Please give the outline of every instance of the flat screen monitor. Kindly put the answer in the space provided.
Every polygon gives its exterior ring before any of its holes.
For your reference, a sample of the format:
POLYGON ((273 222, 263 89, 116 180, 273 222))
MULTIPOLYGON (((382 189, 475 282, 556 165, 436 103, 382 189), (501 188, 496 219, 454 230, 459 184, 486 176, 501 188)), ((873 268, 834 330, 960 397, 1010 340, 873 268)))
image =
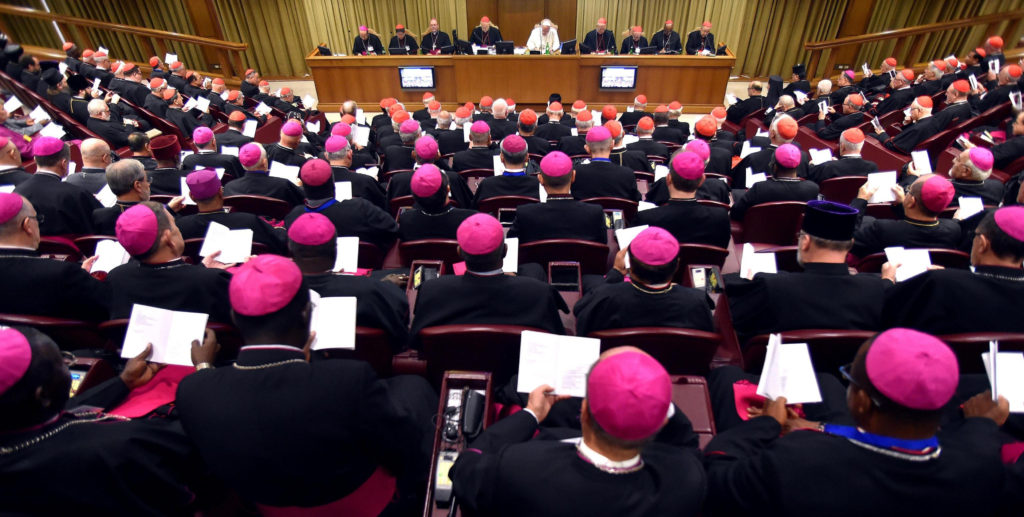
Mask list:
POLYGON ((566 41, 561 44, 560 52, 562 55, 566 55, 575 54, 576 44, 576 39, 571 39, 573 40, 566 41))
POLYGON ((495 53, 501 55, 510 55, 514 53, 514 41, 498 41, 495 46, 495 53))
POLYGON ((435 89, 435 76, 434 67, 430 66, 419 66, 415 67, 399 67, 400 85, 401 89, 435 89))
POLYGON ((408 55, 409 53, 406 47, 393 47, 388 49, 388 53, 391 55, 408 55))
POLYGON ((637 66, 602 66, 601 71, 599 87, 600 90, 632 90, 636 88, 637 70, 637 66))
POLYGON ((327 47, 322 45, 318 45, 317 47, 319 55, 322 56, 330 56, 332 55, 332 51, 327 47))

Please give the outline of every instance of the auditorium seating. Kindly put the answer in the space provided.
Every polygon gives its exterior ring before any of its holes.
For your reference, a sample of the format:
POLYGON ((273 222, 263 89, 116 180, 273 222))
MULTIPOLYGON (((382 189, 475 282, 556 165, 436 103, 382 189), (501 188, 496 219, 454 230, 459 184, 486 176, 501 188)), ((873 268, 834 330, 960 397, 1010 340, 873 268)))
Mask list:
MULTIPOLYGON (((933 265, 949 268, 967 269, 970 265, 970 256, 966 253, 956 250, 932 248, 928 250, 933 265)), ((881 271, 882 264, 886 262, 886 257, 884 252, 880 252, 863 257, 858 262, 856 267, 858 272, 869 273, 877 273, 881 271)))
POLYGON ((427 378, 438 387, 445 371, 456 370, 477 370, 491 372, 496 384, 503 385, 518 371, 521 333, 526 330, 544 332, 539 329, 510 325, 444 325, 421 329, 418 337, 422 345, 422 354, 426 361, 427 369, 427 378))
POLYGON ((744 219, 738 236, 734 235, 736 242, 784 245, 791 245, 796 244, 797 234, 800 228, 806 203, 793 201, 781 201, 760 204, 750 207, 744 215, 744 219))
POLYGON ((276 220, 283 220, 293 208, 286 202, 275 198, 253 195, 232 195, 224 198, 224 205, 233 211, 250 213, 267 217, 276 220))
POLYGON ((601 339, 602 351, 621 346, 634 346, 643 350, 659 361, 670 374, 703 375, 708 373, 711 361, 723 338, 718 333, 690 329, 667 327, 634 327, 603 330, 590 333, 588 337, 601 339))
POLYGON ((672 401, 687 417, 690 421, 694 431, 698 436, 701 449, 715 436, 716 432, 711 402, 706 379, 700 376, 690 375, 672 376, 672 401))
POLYGON ((583 274, 603 274, 607 272, 608 246, 588 241, 568 239, 549 239, 545 240, 535 241, 519 245, 519 264, 536 263, 546 268, 548 263, 555 261, 568 261, 579 262, 583 274))
MULTIPOLYGON (((830 329, 805 329, 780 332, 784 343, 807 343, 815 371, 834 374, 840 366, 850 363, 856 354, 857 349, 867 340, 874 335, 875 331, 830 329)), ((751 338, 744 346, 744 356, 747 372, 760 373, 764 360, 769 335, 759 335, 751 338)))

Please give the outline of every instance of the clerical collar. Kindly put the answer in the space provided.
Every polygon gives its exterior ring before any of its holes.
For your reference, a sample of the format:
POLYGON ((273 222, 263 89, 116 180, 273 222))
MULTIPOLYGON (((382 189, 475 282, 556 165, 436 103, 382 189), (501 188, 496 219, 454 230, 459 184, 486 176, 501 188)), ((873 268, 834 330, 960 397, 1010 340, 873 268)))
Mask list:
POLYGON ((611 162, 610 158, 590 158, 591 162, 611 162))
POLYGON ((587 446, 584 440, 580 439, 577 445, 577 452, 579 457, 599 470, 612 474, 626 474, 638 471, 643 468, 644 463, 639 453, 633 457, 623 461, 613 461, 604 456, 587 446))
POLYGON ((263 369, 288 364, 306 363, 306 359, 302 350, 293 346, 281 344, 261 344, 244 346, 240 348, 237 360, 233 365, 234 368, 242 370, 263 369))
POLYGON ((188 266, 191 265, 187 263, 180 257, 166 262, 155 264, 143 262, 139 262, 141 266, 152 269, 166 269, 184 266, 188 266))
POLYGON ((52 171, 42 170, 37 170, 35 174, 37 175, 41 174, 46 175, 50 175, 56 177, 59 179, 62 177, 57 173, 52 171))
POLYGON ((673 288, 673 284, 671 282, 650 286, 642 286, 636 281, 634 280, 629 283, 632 287, 641 292, 647 294, 664 294, 668 292, 673 288))
POLYGON ((502 267, 497 269, 488 271, 484 271, 480 272, 467 270, 465 274, 469 275, 485 277, 499 276, 503 274, 502 267))
POLYGON ((324 200, 307 200, 305 204, 305 212, 321 212, 327 208, 331 206, 337 202, 336 198, 331 198, 324 200))
POLYGON ((858 159, 862 157, 859 153, 854 154, 850 153, 852 154, 841 155, 838 159, 851 158, 858 158, 858 159))
POLYGON ((19 166, 15 165, 0 165, 0 171, 6 171, 12 169, 19 168, 19 166))
POLYGON ((200 211, 195 215, 212 215, 219 214, 230 213, 228 209, 226 208, 219 208, 221 209, 210 211, 204 212, 200 211))
POLYGON ((201 149, 200 151, 199 149, 199 154, 215 154, 216 152, 216 150, 201 149))
POLYGON ((937 438, 933 436, 929 438, 917 440, 910 440, 897 438, 870 433, 858 427, 824 424, 821 429, 825 433, 846 438, 851 443, 871 451, 895 458, 909 461, 922 462, 938 458, 941 453, 941 448, 937 438))
POLYGON ((904 217, 904 221, 908 223, 916 226, 925 227, 934 227, 939 225, 939 220, 937 219, 934 221, 926 221, 915 219, 908 217, 904 217))
POLYGON ((1024 269, 999 266, 976 266, 974 269, 974 274, 997 279, 1016 282, 1024 282, 1024 269))
POLYGON ((693 203, 697 201, 696 197, 691 197, 693 198, 671 198, 667 201, 671 202, 688 203, 693 203))
POLYGON ((503 175, 510 176, 525 176, 526 174, 525 169, 506 169, 503 174, 503 175))
POLYGON ((559 200, 575 200, 571 193, 567 193, 565 194, 549 194, 547 198, 548 201, 559 200))

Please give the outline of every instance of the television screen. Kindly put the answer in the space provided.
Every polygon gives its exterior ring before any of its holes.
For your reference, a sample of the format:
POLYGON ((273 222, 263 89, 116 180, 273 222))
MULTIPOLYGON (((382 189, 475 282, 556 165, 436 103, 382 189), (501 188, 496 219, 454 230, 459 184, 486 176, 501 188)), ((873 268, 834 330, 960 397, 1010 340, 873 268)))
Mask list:
POLYGON ((435 89, 435 79, 434 68, 430 66, 422 67, 399 67, 400 81, 400 85, 402 89, 435 89))
POLYGON ((600 86, 598 87, 602 90, 632 90, 636 88, 637 66, 601 66, 600 86))

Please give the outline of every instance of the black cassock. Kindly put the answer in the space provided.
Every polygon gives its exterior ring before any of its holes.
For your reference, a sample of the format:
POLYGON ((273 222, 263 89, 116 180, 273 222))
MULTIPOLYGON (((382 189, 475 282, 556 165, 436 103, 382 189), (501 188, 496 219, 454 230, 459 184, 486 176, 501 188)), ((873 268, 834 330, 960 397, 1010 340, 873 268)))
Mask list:
POLYGON ((353 55, 375 54, 380 55, 385 54, 386 49, 384 49, 379 38, 373 34, 368 34, 366 42, 357 35, 353 44, 353 55))
POLYGON ((575 169, 575 180, 571 188, 573 197, 579 200, 596 197, 612 197, 636 201, 641 200, 641 195, 637 189, 635 176, 632 169, 611 163, 608 159, 596 159, 587 164, 576 164, 575 169))
POLYGON ((711 311, 713 304, 703 289, 697 289, 673 284, 665 289, 640 289, 635 283, 625 282, 619 271, 613 270, 606 275, 606 281, 584 294, 573 309, 577 320, 576 333, 583 336, 598 330, 636 327, 666 327, 685 328, 711 332, 714 328, 711 311))
POLYGON ((351 182, 352 196, 364 199, 383 209, 388 210, 385 198, 385 193, 377 182, 371 176, 352 171, 345 167, 336 165, 331 167, 333 172, 333 181, 338 182, 351 182))
POLYGON ((776 178, 772 177, 765 181, 759 182, 750 187, 745 194, 735 201, 730 212, 730 217, 737 221, 743 221, 746 211, 751 207, 765 203, 783 201, 797 201, 804 202, 817 199, 819 191, 818 185, 810 181, 801 180, 797 178, 776 178))
POLYGON ((456 240, 458 226, 467 218, 478 213, 474 210, 459 208, 449 205, 437 213, 426 213, 419 209, 414 207, 402 212, 398 219, 399 229, 399 238, 402 242, 427 239, 443 239, 456 240))
POLYGON ((453 45, 447 33, 440 31, 436 33, 429 33, 422 38, 420 50, 422 54, 427 54, 436 49, 439 50, 444 47, 453 45))
POLYGON ((621 46, 620 54, 638 53, 639 50, 648 47, 648 42, 647 37, 641 36, 635 41, 631 36, 624 39, 621 46))
POLYGON ((473 202, 473 208, 477 207, 482 200, 500 196, 522 196, 531 197, 539 200, 540 185, 536 177, 530 176, 523 172, 516 175, 505 174, 498 176, 484 178, 478 186, 473 202))
MULTIPOLYGON (((728 184, 724 181, 714 178, 706 178, 704 182, 697 190, 696 197, 699 200, 709 200, 729 204, 731 191, 728 184)), ((670 196, 666 182, 667 177, 655 181, 650 187, 644 200, 660 205, 669 202, 670 196)), ((706 172, 714 172, 709 170, 714 162, 714 157, 706 167, 706 172)), ((718 149, 712 148, 712 156, 718 149)))
POLYGON ((177 168, 161 167, 147 172, 151 183, 151 195, 166 195, 177 196, 181 195, 180 179, 185 176, 184 172, 177 168))
MULTIPOLYGON (((963 244, 963 231, 961 223, 948 219, 940 218, 936 221, 921 221, 904 217, 900 219, 877 219, 867 215, 862 219, 854 235, 855 243, 851 253, 859 257, 884 251, 884 247, 901 246, 908 248, 931 248, 960 249, 963 244)), ((849 204, 863 213, 868 203, 861 199, 855 199, 849 204)))
POLYGON ((386 253, 397 236, 397 224, 394 218, 388 213, 365 199, 357 198, 352 198, 341 202, 331 199, 324 203, 314 207, 309 204, 295 207, 285 218, 285 225, 289 228, 298 217, 306 213, 316 212, 328 218, 335 226, 338 236, 357 236, 360 240, 374 244, 380 249, 382 253, 386 253))
POLYGON ((546 203, 531 203, 518 206, 516 210, 516 218, 508 232, 508 237, 518 237, 522 243, 551 239, 572 239, 585 240, 605 245, 608 239, 604 211, 600 205, 579 202, 565 195, 553 195, 548 198, 546 203))
POLYGON ((163 264, 145 264, 132 261, 111 270, 106 280, 111 290, 111 319, 129 318, 134 303, 171 310, 209 314, 211 322, 231 323, 228 289, 231 274, 223 270, 206 268, 201 265, 189 265, 179 258, 163 264))
POLYGON ((572 515, 605 516, 618 515, 661 515, 690 516, 699 514, 706 487, 705 475, 691 448, 686 445, 693 432, 679 408, 653 441, 645 445, 641 453, 642 468, 632 472, 610 473, 600 470, 580 457, 575 444, 556 440, 531 439, 538 428, 535 418, 525 411, 512 415, 491 426, 461 454, 450 472, 456 498, 462 507, 484 515, 514 516, 529 515, 538 517, 572 515))
POLYGON ((283 178, 271 177, 264 171, 247 171, 244 176, 231 182, 224 187, 223 195, 227 197, 235 195, 253 195, 270 197, 282 200, 293 206, 302 204, 304 200, 304 194, 295 184, 283 178))
POLYGON ((687 54, 694 55, 704 50, 707 50, 713 53, 717 51, 713 33, 709 32, 706 36, 702 36, 700 30, 689 32, 685 49, 687 54))
POLYGON ((64 183, 57 174, 40 171, 17 186, 14 192, 27 198, 33 205, 37 213, 43 215, 45 220, 38 222, 41 236, 62 235, 85 235, 93 233, 92 212, 102 206, 91 193, 80 187, 64 183))
POLYGON ((0 281, 8 295, 0 299, 0 313, 26 314, 87 320, 107 320, 110 301, 110 286, 93 278, 81 268, 81 264, 40 257, 37 251, 24 249, 0 248, 0 281))
MULTIPOLYGON (((469 188, 467 181, 456 172, 445 170, 442 167, 442 172, 448 177, 450 192, 450 199, 461 208, 470 207, 473 195, 469 188)), ((392 200, 399 197, 408 196, 412 196, 411 185, 412 172, 406 172, 393 175, 388 185, 387 196, 389 207, 392 200)))
POLYGON ((357 297, 356 325, 381 329, 386 332, 392 345, 393 352, 399 352, 407 345, 409 313, 408 300, 404 291, 394 284, 365 276, 334 274, 329 273, 316 275, 306 275, 305 279, 308 287, 323 297, 357 297))
POLYGON ((205 238, 210 222, 216 222, 230 229, 253 229, 253 242, 267 245, 270 253, 287 256, 287 235, 284 229, 277 229, 271 226, 257 215, 244 212, 232 212, 222 209, 214 212, 207 212, 184 216, 177 219, 176 223, 184 239, 205 238))
POLYGON ((680 38, 679 33, 671 31, 666 35, 663 29, 654 34, 651 39, 651 45, 657 47, 659 51, 664 50, 672 52, 681 52, 683 49, 680 38))
POLYGON ((611 31, 606 30, 603 35, 598 35, 596 30, 589 31, 581 44, 590 48, 592 52, 597 53, 605 52, 615 54, 617 49, 614 36, 611 31))
POLYGON ((93 211, 92 217, 95 234, 112 236, 116 235, 116 222, 118 217, 126 210, 132 206, 138 204, 138 202, 131 202, 117 201, 113 206, 100 208, 93 211))
MULTIPOLYGON (((726 248, 731 237, 731 226, 728 210, 718 207, 701 205, 694 199, 669 199, 665 205, 655 208, 638 212, 631 225, 636 226, 647 225, 660 227, 670 232, 682 244, 687 243, 704 244, 726 248)), ((722 183, 717 180, 708 180, 717 183, 722 183)))
POLYGON ((479 25, 472 30, 470 39, 470 43, 480 46, 494 46, 497 42, 502 41, 502 37, 500 31, 492 26, 485 33, 479 25))
MULTIPOLYGON (((851 176, 865 176, 878 170, 877 164, 857 156, 841 156, 835 160, 822 163, 811 167, 808 173, 808 179, 819 184, 826 180, 838 177, 851 176)), ((839 200, 848 204, 851 200, 839 200)))
POLYGON ((413 37, 407 34, 402 40, 399 40, 397 36, 393 36, 390 41, 388 47, 389 54, 393 48, 401 48, 406 50, 408 54, 413 55, 420 49, 413 37))
POLYGON ((934 334, 943 334, 973 332, 1024 332, 1024 320, 1018 316, 1024 298, 1024 269, 992 266, 976 266, 975 271, 952 269, 929 271, 899 283, 887 292, 884 307, 884 321, 887 326, 900 326, 913 328, 934 334))
POLYGON ((244 169, 241 165, 239 160, 236 156, 208 151, 201 151, 185 157, 182 162, 182 170, 191 172, 193 170, 206 168, 215 169, 219 168, 236 180, 244 175, 244 169))

